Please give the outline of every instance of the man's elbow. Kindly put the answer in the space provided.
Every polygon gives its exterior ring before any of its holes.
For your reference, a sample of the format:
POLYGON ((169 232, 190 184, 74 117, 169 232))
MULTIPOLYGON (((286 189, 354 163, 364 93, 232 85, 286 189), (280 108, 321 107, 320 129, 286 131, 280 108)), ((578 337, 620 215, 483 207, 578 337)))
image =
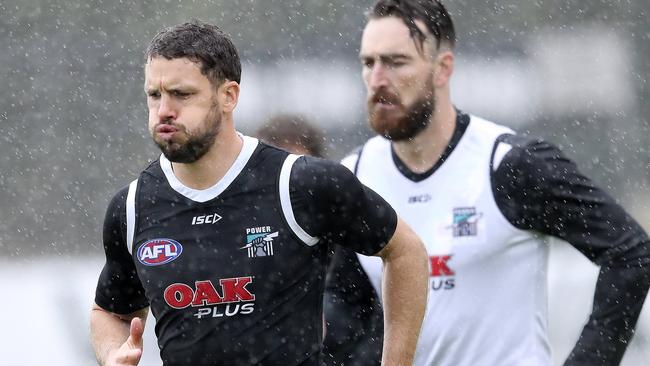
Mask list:
POLYGON ((419 263, 426 266, 428 265, 428 258, 426 249, 422 241, 417 235, 403 220, 398 218, 397 226, 394 234, 388 244, 377 255, 385 262, 396 260, 400 258, 407 258, 414 261, 412 265, 416 265, 419 263))

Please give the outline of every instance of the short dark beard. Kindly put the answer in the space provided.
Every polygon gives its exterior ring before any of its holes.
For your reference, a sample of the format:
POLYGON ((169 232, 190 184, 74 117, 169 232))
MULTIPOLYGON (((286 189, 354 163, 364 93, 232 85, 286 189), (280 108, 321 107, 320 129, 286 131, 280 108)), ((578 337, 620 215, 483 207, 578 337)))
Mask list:
POLYGON ((425 96, 415 101, 411 107, 407 109, 402 117, 398 118, 395 124, 385 123, 380 122, 381 117, 371 113, 370 120, 371 127, 379 134, 392 141, 401 141, 413 139, 429 125, 431 117, 435 108, 435 98, 433 94, 429 96, 425 96))
POLYGON ((218 114, 212 112, 217 110, 216 105, 206 119, 206 130, 193 135, 189 133, 184 126, 181 126, 171 123, 181 131, 185 133, 188 137, 187 141, 183 144, 173 142, 161 141, 154 137, 154 141, 161 150, 164 156, 171 162, 188 164, 196 162, 208 152, 213 145, 220 130, 221 124, 221 118, 218 114))
POLYGON ((156 141, 156 143, 166 158, 171 162, 188 164, 195 162, 207 153, 213 144, 218 134, 216 130, 212 130, 198 136, 191 136, 185 144, 179 145, 174 143, 170 144, 165 142, 160 142, 156 141))

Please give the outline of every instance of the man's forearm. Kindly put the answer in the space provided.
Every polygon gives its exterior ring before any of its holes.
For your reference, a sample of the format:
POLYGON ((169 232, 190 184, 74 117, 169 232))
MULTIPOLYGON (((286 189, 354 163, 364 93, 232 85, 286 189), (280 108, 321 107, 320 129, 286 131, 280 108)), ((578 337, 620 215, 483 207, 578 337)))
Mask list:
POLYGON ((602 267, 597 282, 592 313, 580 336, 578 341, 565 363, 566 366, 582 366, 619 365, 632 336, 650 286, 650 276, 647 269, 648 265, 647 258, 638 254, 641 250, 627 252, 629 258, 643 258, 643 260, 635 260, 630 263, 608 264, 602 267))
POLYGON ((384 257, 383 294, 384 318, 385 326, 382 365, 412 365, 413 358, 426 306, 428 284, 428 267, 426 251, 418 237, 405 225, 398 231, 402 233, 398 243, 391 243, 392 247, 390 253, 384 257))
POLYGON ((90 327, 91 333, 91 341, 97 360, 100 365, 106 365, 110 355, 115 351, 126 341, 129 336, 130 319, 137 316, 142 318, 143 322, 146 318, 148 312, 146 309, 138 312, 121 317, 111 313, 103 309, 96 305, 94 305, 91 311, 90 327))

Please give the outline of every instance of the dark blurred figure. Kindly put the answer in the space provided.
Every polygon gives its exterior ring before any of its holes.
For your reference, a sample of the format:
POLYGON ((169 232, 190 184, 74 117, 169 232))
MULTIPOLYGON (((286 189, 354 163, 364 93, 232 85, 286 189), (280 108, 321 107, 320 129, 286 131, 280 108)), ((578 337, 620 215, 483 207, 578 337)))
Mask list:
POLYGON ((318 129, 307 119, 304 116, 296 114, 281 114, 273 117, 254 133, 263 142, 288 151, 292 153, 323 157, 323 144, 324 138, 322 132, 318 129))

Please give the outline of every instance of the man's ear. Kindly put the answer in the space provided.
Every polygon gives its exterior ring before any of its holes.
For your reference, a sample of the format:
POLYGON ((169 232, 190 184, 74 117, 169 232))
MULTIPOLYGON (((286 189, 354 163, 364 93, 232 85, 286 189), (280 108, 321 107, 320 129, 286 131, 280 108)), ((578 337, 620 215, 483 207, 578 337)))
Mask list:
POLYGON ((219 88, 219 94, 221 94, 222 104, 222 111, 228 113, 233 112, 238 102, 240 91, 240 87, 238 83, 234 81, 226 80, 219 88))
POLYGON ((450 83, 451 77, 453 73, 454 65, 454 54, 449 50, 441 50, 436 57, 434 68, 435 66, 434 79, 433 81, 436 88, 440 88, 444 87, 450 83))

